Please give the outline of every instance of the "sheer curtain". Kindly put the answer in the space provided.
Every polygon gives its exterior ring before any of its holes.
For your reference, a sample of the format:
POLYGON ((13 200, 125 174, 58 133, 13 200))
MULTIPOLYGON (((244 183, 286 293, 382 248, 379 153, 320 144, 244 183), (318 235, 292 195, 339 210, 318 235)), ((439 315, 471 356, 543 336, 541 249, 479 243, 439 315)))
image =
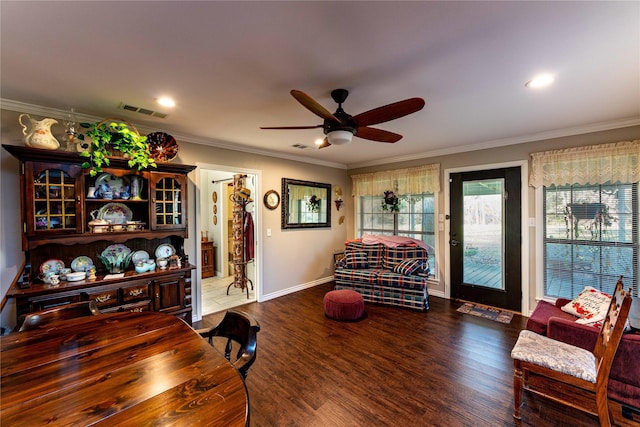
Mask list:
POLYGON ((534 187, 557 185, 557 186, 578 184, 582 185, 591 184, 599 184, 620 182, 625 183, 632 183, 640 181, 640 140, 633 140, 614 143, 588 146, 541 152, 531 154, 531 170, 529 180, 529 184, 534 187))
POLYGON ((388 190, 394 191, 398 195, 411 194, 438 193, 440 190, 440 164, 432 164, 413 168, 407 168, 363 174, 351 175, 352 180, 353 196, 357 197, 362 196, 373 196, 377 195, 382 196, 384 192, 388 190))

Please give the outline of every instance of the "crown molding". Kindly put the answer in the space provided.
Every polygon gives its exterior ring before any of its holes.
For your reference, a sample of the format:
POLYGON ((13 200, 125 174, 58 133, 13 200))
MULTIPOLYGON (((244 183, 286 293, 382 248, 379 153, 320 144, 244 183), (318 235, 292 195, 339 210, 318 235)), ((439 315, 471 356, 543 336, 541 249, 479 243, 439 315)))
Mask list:
POLYGON ((434 150, 412 155, 393 157, 358 163, 348 164, 348 170, 366 167, 417 160, 472 151, 495 148, 556 138, 572 136, 640 125, 640 118, 637 117, 599 123, 576 127, 560 129, 544 132, 509 138, 488 141, 452 148, 447 148, 438 150, 434 150))
MULTIPOLYGON (((238 146, 238 144, 214 140, 181 133, 176 133, 168 129, 176 140, 228 150, 259 155, 281 159, 307 163, 327 167, 346 170, 348 165, 337 163, 307 158, 305 157, 286 154, 245 146, 238 146)), ((68 120, 69 110, 65 110, 41 106, 8 99, 0 98, 0 109, 5 110, 42 116, 62 120, 68 120)), ((98 122, 105 118, 75 112, 76 119, 81 122, 98 122)), ((150 133, 158 129, 135 125, 141 132, 150 133)))

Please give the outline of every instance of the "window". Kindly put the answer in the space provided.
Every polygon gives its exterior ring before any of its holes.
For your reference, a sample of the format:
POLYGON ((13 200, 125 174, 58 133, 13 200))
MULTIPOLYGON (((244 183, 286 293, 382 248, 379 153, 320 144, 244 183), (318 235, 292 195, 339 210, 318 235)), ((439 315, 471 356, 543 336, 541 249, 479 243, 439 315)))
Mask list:
POLYGON ((437 271, 436 264, 435 249, 435 198, 433 193, 400 196, 400 210, 397 214, 382 210, 383 198, 382 194, 378 196, 358 196, 357 217, 357 233, 360 238, 365 234, 390 235, 396 235, 409 237, 421 240, 429 246, 428 257, 431 274, 435 275, 437 271))
POLYGON ((543 187, 544 220, 543 243, 544 262, 543 271, 544 295, 550 297, 574 298, 585 286, 590 286, 611 294, 618 278, 622 274, 625 287, 633 287, 633 294, 638 296, 639 256, 639 218, 638 183, 635 184, 618 184, 554 186, 543 187))

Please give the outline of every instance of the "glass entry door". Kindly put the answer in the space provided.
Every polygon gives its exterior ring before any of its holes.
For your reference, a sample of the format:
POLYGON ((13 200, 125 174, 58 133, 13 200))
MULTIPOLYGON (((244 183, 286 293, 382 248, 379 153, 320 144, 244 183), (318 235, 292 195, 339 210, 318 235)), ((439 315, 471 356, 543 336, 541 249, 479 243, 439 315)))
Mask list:
POLYGON ((521 271, 520 242, 521 238, 520 179, 520 167, 495 170, 467 172, 451 175, 451 216, 450 243, 452 291, 452 297, 517 311, 521 309, 521 271))

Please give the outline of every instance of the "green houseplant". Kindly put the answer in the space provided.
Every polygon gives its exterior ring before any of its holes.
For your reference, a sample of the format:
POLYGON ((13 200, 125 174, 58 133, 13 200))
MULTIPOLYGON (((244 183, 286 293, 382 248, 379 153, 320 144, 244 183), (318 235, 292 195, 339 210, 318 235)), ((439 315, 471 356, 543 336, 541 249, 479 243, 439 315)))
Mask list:
POLYGON ((90 175, 94 176, 101 172, 103 166, 109 166, 110 162, 109 157, 118 156, 127 159, 130 168, 143 169, 149 167, 158 167, 151 155, 146 136, 141 136, 133 125, 118 119, 106 119, 100 122, 90 123, 81 123, 82 128, 88 128, 86 135, 91 138, 91 142, 80 155, 89 159, 81 167, 90 169, 90 175))

